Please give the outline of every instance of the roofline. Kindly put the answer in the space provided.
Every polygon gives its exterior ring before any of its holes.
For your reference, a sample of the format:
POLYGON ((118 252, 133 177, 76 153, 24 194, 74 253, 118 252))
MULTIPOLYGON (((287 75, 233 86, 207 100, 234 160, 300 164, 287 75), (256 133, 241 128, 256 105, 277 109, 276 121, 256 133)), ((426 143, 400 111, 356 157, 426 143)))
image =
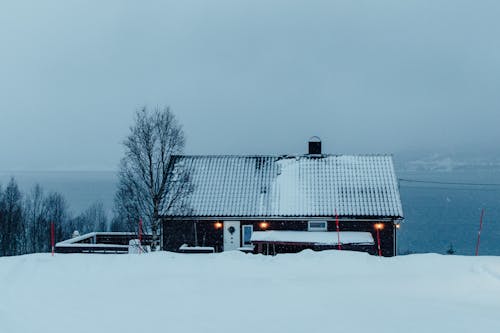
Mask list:
POLYGON ((322 157, 340 157, 344 156, 349 157, 355 156, 356 157, 393 157, 394 153, 381 153, 375 154, 371 153, 371 154, 312 154, 261 154, 263 155, 255 154, 203 154, 199 155, 193 154, 176 154, 171 157, 177 157, 200 158, 214 157, 221 158, 240 158, 244 157, 247 158, 264 158, 262 157, 271 158, 282 158, 311 157, 315 158, 322 157))
MULTIPOLYGON (((161 216, 162 219, 167 220, 192 220, 205 221, 224 220, 229 221, 233 220, 238 221, 245 220, 260 221, 264 220, 268 221, 279 220, 300 221, 308 220, 334 220, 338 217, 329 215, 330 216, 161 216)), ((342 221, 356 221, 361 222, 384 221, 388 222, 398 220, 403 220, 403 218, 399 216, 361 216, 357 217, 353 216, 339 216, 338 219, 342 221)))

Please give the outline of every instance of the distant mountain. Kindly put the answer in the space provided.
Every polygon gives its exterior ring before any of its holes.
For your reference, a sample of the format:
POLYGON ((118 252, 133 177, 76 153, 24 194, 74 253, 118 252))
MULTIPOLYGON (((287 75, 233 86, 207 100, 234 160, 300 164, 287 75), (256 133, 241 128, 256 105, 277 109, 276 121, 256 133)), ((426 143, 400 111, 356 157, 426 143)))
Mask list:
POLYGON ((500 153, 496 152, 484 152, 482 153, 405 153, 395 154, 395 164, 397 169, 403 171, 425 171, 448 172, 454 171, 483 170, 491 170, 493 169, 500 170, 500 153))

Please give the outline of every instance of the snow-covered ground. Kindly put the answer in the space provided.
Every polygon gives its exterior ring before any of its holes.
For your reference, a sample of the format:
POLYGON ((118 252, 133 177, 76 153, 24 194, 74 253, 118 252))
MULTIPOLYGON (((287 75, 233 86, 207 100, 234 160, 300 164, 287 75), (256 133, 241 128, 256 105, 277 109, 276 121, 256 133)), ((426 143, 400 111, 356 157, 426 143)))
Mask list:
POLYGON ((61 332, 180 332, 184 333, 219 332, 385 332, 496 332, 500 330, 500 257, 480 257, 442 256, 434 254, 379 258, 360 253, 328 251, 319 253, 307 252, 269 257, 239 253, 207 254, 185 254, 159 253, 143 255, 49 255, 45 254, 0 258, 0 333, 61 332))

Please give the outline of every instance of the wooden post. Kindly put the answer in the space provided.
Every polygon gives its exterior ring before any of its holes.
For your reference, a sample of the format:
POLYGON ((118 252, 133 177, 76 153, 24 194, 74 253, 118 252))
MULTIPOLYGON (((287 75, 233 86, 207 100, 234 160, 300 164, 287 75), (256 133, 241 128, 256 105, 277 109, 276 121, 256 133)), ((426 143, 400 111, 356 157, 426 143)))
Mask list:
POLYGON ((379 257, 383 256, 382 255, 381 247, 380 230, 384 228, 384 224, 382 223, 376 223, 374 226, 376 230, 377 239, 378 253, 379 257))
POLYGON ((194 234, 194 242, 195 246, 198 246, 198 242, 197 229, 197 221, 195 221, 193 222, 194 234))
POLYGON ((480 220, 480 224, 479 228, 478 235, 475 252, 475 256, 478 256, 479 251, 480 241, 481 233, 483 224, 484 210, 485 212, 484 207, 481 212, 480 220))
POLYGON ((376 229, 377 234, 378 250, 378 254, 380 258, 382 256, 381 249, 380 233, 380 232, 379 228, 376 229))
POLYGON ((337 211, 335 208, 336 222, 336 227, 338 239, 338 250, 340 251, 341 249, 340 234, 339 221, 337 211))
POLYGON ((393 256, 397 256, 397 248, 396 244, 397 240, 397 230, 398 226, 397 224, 393 222, 393 256))

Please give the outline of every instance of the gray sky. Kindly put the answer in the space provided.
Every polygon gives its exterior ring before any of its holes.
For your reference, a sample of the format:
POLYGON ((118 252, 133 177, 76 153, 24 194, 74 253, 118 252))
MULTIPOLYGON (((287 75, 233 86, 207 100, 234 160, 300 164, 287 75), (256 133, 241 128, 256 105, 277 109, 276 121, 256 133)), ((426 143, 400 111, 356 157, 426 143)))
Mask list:
POLYGON ((416 150, 497 149, 500 138, 500 6, 499 0, 463 1, 459 0, 271 1, 267 0, 229 1, 16 1, 0 2, 0 170, 114 169, 123 153, 120 144, 127 132, 134 111, 143 105, 170 105, 184 126, 187 136, 187 152, 198 154, 223 153, 302 153, 308 136, 318 135, 323 139, 325 150, 332 153, 371 153, 416 150))

